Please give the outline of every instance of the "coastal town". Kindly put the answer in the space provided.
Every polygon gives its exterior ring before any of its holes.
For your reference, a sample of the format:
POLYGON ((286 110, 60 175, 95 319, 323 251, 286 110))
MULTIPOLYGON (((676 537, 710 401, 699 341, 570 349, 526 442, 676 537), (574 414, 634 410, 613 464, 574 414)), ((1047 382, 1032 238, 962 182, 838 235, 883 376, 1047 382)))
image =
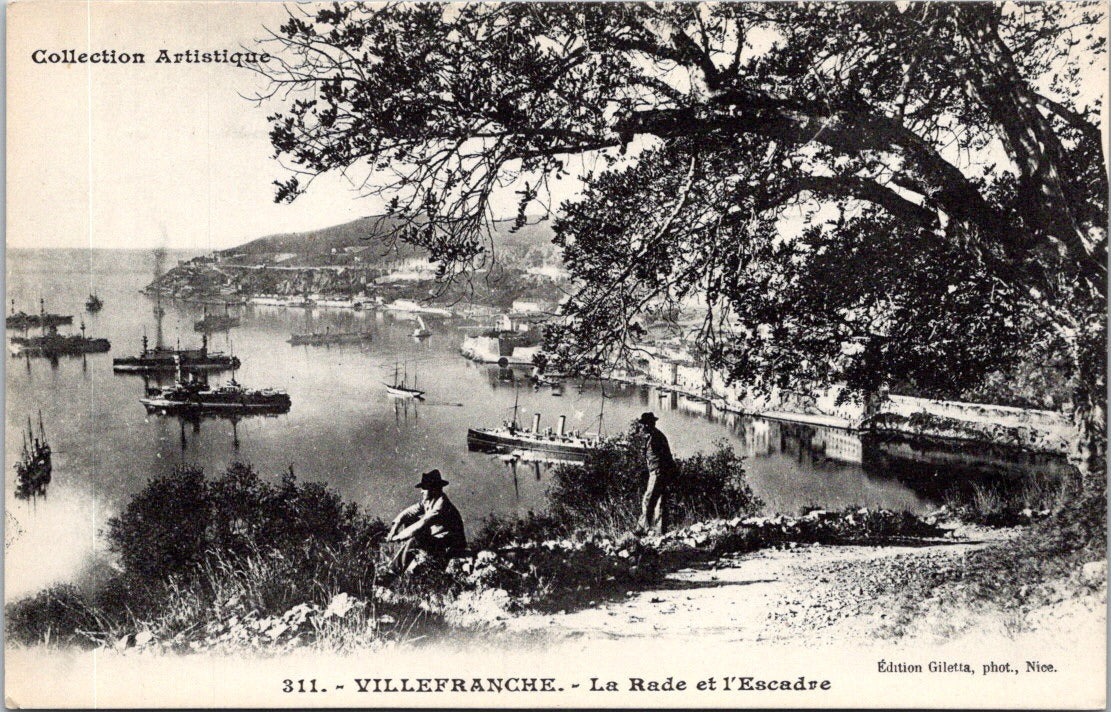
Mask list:
POLYGON ((9 165, 5 295, 5 699, 12 708, 383 706, 480 707, 1099 708, 1106 706, 1107 526, 1107 4, 982 2, 645 2, 14 3, 8 11, 9 165))
MULTIPOLYGON (((252 306, 327 312, 377 310, 409 319, 450 320, 466 332, 457 348, 464 357, 478 362, 531 369, 544 363, 544 327, 558 320, 561 302, 567 299, 569 275, 550 246, 550 232, 538 221, 527 236, 516 235, 497 277, 485 282, 481 290, 446 291, 437 284, 436 265, 410 246, 388 241, 380 235, 385 217, 372 217, 317 233, 262 238, 236 248, 185 259, 145 287, 147 295, 222 308, 252 306)), ((694 331, 703 317, 696 303, 681 319, 652 325, 635 358, 625 365, 615 365, 602 376, 607 380, 654 387, 662 394, 675 393, 692 406, 848 431, 883 432, 980 442, 1057 455, 1066 454, 1073 435, 1071 421, 1062 411, 935 399, 887 391, 865 397, 835 384, 806 389, 770 387, 761 391, 729 380, 724 372, 710 368, 699 358, 694 331)), ((560 379, 560 374, 546 374, 543 381, 549 385, 560 379)))

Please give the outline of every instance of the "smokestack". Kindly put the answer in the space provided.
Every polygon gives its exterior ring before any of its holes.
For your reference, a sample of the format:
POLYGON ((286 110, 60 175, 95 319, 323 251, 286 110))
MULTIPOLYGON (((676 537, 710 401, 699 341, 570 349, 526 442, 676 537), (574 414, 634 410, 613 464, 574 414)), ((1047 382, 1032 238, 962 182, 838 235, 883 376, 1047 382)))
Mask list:
POLYGON ((533 427, 532 429, 534 433, 540 433, 540 424, 541 414, 538 412, 534 414, 533 427))
POLYGON ((565 432, 566 415, 560 415, 558 421, 558 434, 562 437, 565 432))

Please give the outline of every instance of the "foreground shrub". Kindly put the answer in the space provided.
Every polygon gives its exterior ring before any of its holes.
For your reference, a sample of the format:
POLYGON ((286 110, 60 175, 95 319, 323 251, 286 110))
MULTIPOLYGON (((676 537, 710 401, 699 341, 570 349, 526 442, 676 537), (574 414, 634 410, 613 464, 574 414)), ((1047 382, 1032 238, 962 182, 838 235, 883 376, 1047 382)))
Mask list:
POLYGON ((108 643, 123 630, 143 628, 159 638, 185 643, 182 633, 202 634, 223 602, 232 598, 262 617, 279 614, 301 604, 323 606, 340 593, 373 601, 378 546, 387 529, 381 521, 364 515, 355 504, 344 503, 336 493, 317 483, 301 483, 288 471, 276 485, 262 480, 250 466, 235 462, 219 477, 209 481, 198 467, 183 467, 147 483, 118 516, 109 519, 107 535, 110 550, 118 554, 120 569, 95 591, 82 592, 70 587, 52 589, 8 607, 8 634, 27 642, 58 638, 108 643))
MULTIPOLYGON (((594 529, 617 535, 635 528, 640 512, 640 503, 647 481, 647 476, 640 435, 630 432, 608 442, 603 447, 589 453, 583 466, 561 466, 556 469, 549 490, 550 516, 567 530, 594 529)), ((677 460, 679 474, 669 488, 670 515, 673 526, 708 518, 726 518, 752 515, 761 510, 764 504, 752 491, 745 477, 742 459, 727 442, 718 442, 713 452, 677 460)))
MULTIPOLYGON (((295 565, 313 566, 336 550, 366 554, 375 548, 387 529, 381 521, 364 516, 355 504, 345 504, 337 494, 318 483, 299 483, 291 470, 275 485, 262 480, 249 465, 234 463, 216 480, 207 480, 200 468, 182 467, 168 475, 152 480, 134 497, 121 514, 108 520, 109 549, 118 554, 125 574, 142 579, 160 579, 193 571, 213 556, 228 561, 275 552, 295 565)), ((345 581, 346 585, 359 586, 361 581, 345 581)))

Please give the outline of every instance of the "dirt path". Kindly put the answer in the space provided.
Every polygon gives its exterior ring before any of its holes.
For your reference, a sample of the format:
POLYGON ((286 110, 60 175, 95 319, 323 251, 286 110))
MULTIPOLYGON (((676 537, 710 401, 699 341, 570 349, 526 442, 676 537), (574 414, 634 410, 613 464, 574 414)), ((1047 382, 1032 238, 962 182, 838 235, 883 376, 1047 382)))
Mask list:
POLYGON ((950 543, 935 542, 925 546, 802 546, 795 548, 766 550, 727 558, 669 573, 659 587, 628 594, 624 601, 601 602, 581 610, 551 615, 526 615, 507 622, 511 631, 547 632, 558 637, 622 639, 650 638, 693 639, 710 642, 769 641, 844 641, 846 635, 870 637, 900 625, 890 604, 911 569, 957 567, 968 553, 1001 539, 998 533, 988 538, 982 537, 950 543))

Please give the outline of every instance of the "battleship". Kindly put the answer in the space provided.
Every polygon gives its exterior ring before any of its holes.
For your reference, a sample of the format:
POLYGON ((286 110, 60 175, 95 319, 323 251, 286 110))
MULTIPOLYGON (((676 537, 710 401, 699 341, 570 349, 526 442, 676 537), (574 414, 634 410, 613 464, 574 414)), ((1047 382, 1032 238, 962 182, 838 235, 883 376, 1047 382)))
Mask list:
POLYGON ((233 379, 225 386, 209 387, 204 380, 194 377, 184 377, 180 376, 173 386, 158 388, 149 388, 145 396, 139 399, 149 413, 190 415, 211 414, 285 414, 291 409, 291 399, 285 391, 271 389, 248 389, 233 379))
POLYGON ((13 299, 10 313, 6 319, 6 328, 24 331, 34 328, 49 328, 72 324, 74 316, 49 313, 45 311, 44 300, 40 299, 40 314, 29 314, 22 311, 16 312, 13 299))
POLYGON ((206 308, 202 319, 194 322, 194 330, 198 332, 210 332, 223 331, 240 326, 240 318, 229 313, 225 304, 225 314, 209 314, 206 308))
POLYGON ((218 371, 238 369, 241 363, 238 357, 220 352, 209 352, 207 346, 207 335, 202 335, 202 346, 198 349, 176 349, 158 345, 149 349, 147 338, 144 334, 142 341, 142 353, 138 356, 113 359, 113 370, 122 373, 143 373, 147 374, 172 372, 180 368, 187 371, 218 371))
POLYGON ((288 342, 292 345, 306 345, 317 346, 324 345, 358 343, 372 340, 373 333, 369 331, 345 332, 332 332, 329 328, 322 332, 292 334, 288 342))
POLYGON ((26 431, 23 435, 22 452, 15 466, 16 472, 16 483, 15 494, 18 499, 29 499, 40 496, 45 497, 47 488, 51 480, 52 468, 52 451, 46 439, 40 411, 39 420, 40 431, 36 438, 29 417, 26 431))
POLYGON ((88 337, 85 334, 85 326, 83 322, 80 327, 81 333, 64 335, 59 333, 56 326, 50 326, 42 336, 13 336, 9 343, 9 349, 12 355, 19 356, 23 355, 55 357, 65 355, 78 355, 90 353, 103 353, 109 351, 111 346, 108 339, 88 337))

